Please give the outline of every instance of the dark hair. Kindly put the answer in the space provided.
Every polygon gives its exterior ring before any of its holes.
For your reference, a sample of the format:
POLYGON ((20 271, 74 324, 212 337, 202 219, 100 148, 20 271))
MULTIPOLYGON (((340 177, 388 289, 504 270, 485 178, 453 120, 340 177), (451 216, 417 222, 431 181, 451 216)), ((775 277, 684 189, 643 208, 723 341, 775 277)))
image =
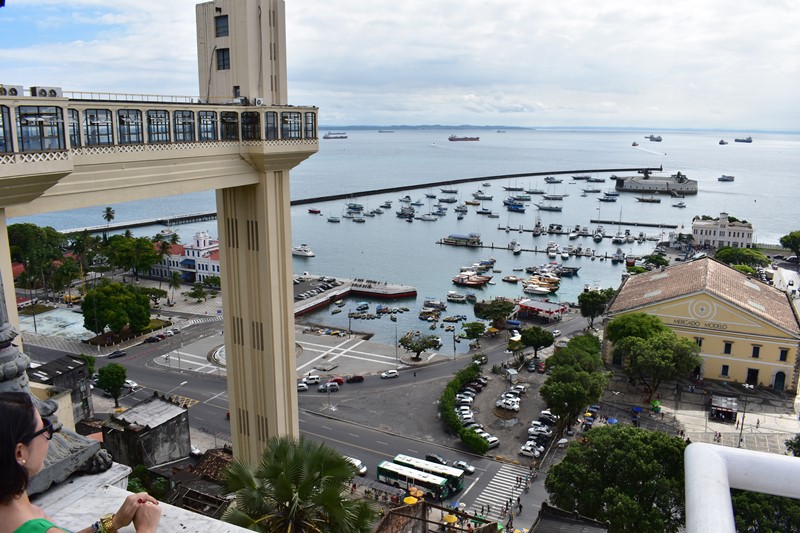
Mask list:
POLYGON ((1 392, 0 397, 0 442, 0 470, 3 474, 0 478, 0 504, 6 504, 26 490, 29 482, 27 470, 17 462, 15 455, 16 446, 23 441, 24 437, 35 431, 36 423, 34 412, 35 408, 29 394, 24 392, 1 392))

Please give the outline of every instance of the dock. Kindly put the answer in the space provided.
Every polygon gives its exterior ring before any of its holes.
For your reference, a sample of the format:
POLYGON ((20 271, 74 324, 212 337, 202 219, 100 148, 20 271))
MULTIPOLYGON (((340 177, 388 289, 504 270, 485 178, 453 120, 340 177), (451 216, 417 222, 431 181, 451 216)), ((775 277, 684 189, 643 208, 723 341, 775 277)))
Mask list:
POLYGON ((88 232, 90 234, 95 234, 123 229, 155 225, 163 225, 168 227, 174 225, 205 221, 208 220, 216 220, 217 216, 216 211, 206 211, 168 217, 161 217, 121 222, 113 222, 106 224, 77 228, 62 230, 58 231, 63 234, 68 234, 88 232))

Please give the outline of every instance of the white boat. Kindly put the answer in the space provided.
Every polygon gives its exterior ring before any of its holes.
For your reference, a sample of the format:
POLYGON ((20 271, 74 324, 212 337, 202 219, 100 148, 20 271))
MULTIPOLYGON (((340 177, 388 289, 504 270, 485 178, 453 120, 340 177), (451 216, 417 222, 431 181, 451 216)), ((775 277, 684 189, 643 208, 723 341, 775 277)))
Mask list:
POLYGON ((438 217, 430 213, 427 213, 415 218, 424 221, 437 221, 438 217))
POLYGON ((522 250, 522 246, 518 241, 514 240, 513 240, 509 243, 508 247, 511 251, 512 250, 514 255, 518 255, 520 254, 522 250))
POLYGON ((681 201, 680 202, 673 204, 673 207, 681 208, 685 208, 686 206, 685 202, 681 201))
POLYGON ((315 254, 310 248, 307 244, 301 244, 292 248, 292 255, 299 256, 310 257, 314 257, 315 254))
POLYGON ((722 175, 716 179, 721 182, 733 182, 735 179, 735 177, 730 175, 722 175))
POLYGON ((327 218, 328 222, 335 223, 340 223, 340 218, 335 216, 330 216, 327 218))
POLYGON ((456 291, 448 291, 447 297, 447 301, 457 303, 466 303, 467 300, 466 295, 461 294, 456 291))

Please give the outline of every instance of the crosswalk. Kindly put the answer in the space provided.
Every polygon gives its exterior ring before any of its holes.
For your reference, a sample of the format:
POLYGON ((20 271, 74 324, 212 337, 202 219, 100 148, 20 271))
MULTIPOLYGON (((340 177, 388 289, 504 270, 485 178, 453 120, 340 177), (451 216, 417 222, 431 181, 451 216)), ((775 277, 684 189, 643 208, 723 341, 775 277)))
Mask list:
POLYGON ((511 499, 515 517, 517 513, 517 499, 524 491, 526 476, 530 476, 530 469, 520 466, 504 464, 478 497, 474 501, 469 510, 469 514, 477 513, 479 515, 499 521, 503 521, 508 518, 508 514, 505 510, 506 503, 511 499))

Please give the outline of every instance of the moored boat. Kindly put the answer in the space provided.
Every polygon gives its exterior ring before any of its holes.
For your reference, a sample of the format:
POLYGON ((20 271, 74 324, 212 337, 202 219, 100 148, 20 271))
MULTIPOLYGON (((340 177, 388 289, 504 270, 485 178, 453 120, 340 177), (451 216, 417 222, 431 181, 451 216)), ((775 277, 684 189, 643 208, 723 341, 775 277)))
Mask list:
POLYGON ((301 244, 292 248, 292 255, 297 256, 310 257, 314 257, 315 254, 310 248, 307 244, 301 244))
POLYGON ((685 208, 686 206, 685 202, 681 201, 674 204, 673 203, 673 207, 681 208, 685 208))
POLYGON ((308 213, 313 214, 319 214, 321 213, 320 209, 316 208, 309 208, 308 211, 308 213))
POLYGON ((636 199, 637 201, 647 203, 660 203, 661 199, 657 197, 653 196, 645 197, 641 197, 637 196, 636 199))
POLYGON ((753 137, 749 136, 745 138, 734 138, 735 142, 740 143, 753 143, 752 138, 753 137))
POLYGON ((465 136, 461 137, 454 135, 450 135, 448 138, 449 141, 479 141, 481 137, 471 137, 465 136))
POLYGON ((716 179, 721 182, 733 182, 735 179, 735 177, 731 175, 722 175, 716 179))

